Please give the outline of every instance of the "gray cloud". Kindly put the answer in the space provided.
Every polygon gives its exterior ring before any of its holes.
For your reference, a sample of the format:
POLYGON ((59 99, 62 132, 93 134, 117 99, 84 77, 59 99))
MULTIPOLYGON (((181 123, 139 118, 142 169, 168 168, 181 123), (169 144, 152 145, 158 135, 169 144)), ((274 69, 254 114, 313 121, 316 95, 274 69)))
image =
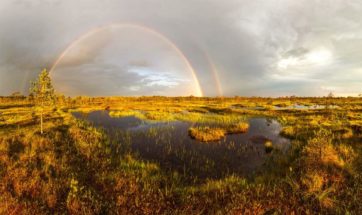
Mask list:
MULTIPOLYGON (((2 0, 0 6, 0 95, 5 95, 15 91, 27 91, 29 81, 35 77, 43 67, 50 67, 57 58, 71 42, 89 30, 111 23, 137 23, 158 31, 179 47, 195 69, 199 78, 202 88, 206 95, 217 95, 216 83, 206 56, 217 67, 223 92, 228 96, 239 95, 277 96, 288 95, 326 95, 330 89, 341 95, 361 93, 362 71, 361 59, 362 37, 362 3, 357 0, 327 0, 323 1, 311 0, 298 1, 290 0, 255 1, 237 0, 222 1, 214 0, 195 0, 191 1, 161 0, 142 1, 138 0, 80 0, 76 1, 64 0, 2 0)), ((75 46, 60 63, 54 76, 58 91, 74 95, 106 95, 119 94, 123 95, 178 94, 183 95, 188 90, 183 90, 182 85, 189 87, 191 78, 184 63, 176 53, 153 35, 129 29, 103 31, 75 46), (148 76, 130 71, 130 67, 141 67, 149 70, 148 76), (177 84, 173 87, 163 83, 168 81, 177 84)))

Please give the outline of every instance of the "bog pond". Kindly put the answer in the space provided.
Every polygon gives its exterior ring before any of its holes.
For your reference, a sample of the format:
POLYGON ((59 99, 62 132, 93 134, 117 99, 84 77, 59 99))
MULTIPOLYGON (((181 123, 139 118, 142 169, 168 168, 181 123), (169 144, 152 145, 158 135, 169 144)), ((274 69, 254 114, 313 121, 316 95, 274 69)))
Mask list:
POLYGON ((281 126, 276 119, 260 118, 249 118, 249 130, 245 133, 235 134, 231 134, 220 140, 215 142, 201 142, 191 138, 188 132, 189 128, 195 124, 190 122, 178 121, 159 122, 146 120, 142 120, 133 116, 129 116, 117 118, 110 116, 108 111, 94 111, 89 113, 75 112, 73 114, 76 118, 88 121, 95 126, 103 128, 110 137, 116 139, 122 146, 123 150, 128 151, 140 159, 146 161, 159 163, 160 167, 168 171, 176 172, 186 178, 190 178, 194 181, 210 178, 215 179, 224 177, 232 174, 245 176, 249 176, 257 171, 261 170, 268 159, 274 153, 284 153, 290 146, 290 141, 286 138, 280 136, 281 126), (269 154, 265 149, 264 142, 266 138, 272 141, 274 150, 269 154))
POLYGON ((336 105, 325 105, 315 104, 311 105, 295 104, 287 106, 283 106, 273 105, 268 107, 258 106, 253 106, 249 107, 243 106, 239 104, 235 104, 237 105, 231 105, 230 107, 231 109, 248 110, 265 110, 269 108, 269 109, 278 110, 314 110, 331 109, 336 109, 340 107, 336 105))

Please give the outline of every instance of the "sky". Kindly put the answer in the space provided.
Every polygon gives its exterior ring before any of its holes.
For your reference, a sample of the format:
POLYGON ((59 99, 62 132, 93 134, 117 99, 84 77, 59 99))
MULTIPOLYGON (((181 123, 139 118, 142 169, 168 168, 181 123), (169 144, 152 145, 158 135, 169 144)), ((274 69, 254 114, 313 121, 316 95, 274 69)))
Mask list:
POLYGON ((8 95, 17 91, 27 94, 30 82, 45 68, 49 70, 57 93, 72 96, 82 95, 91 96, 136 96, 147 95, 182 96, 291 96, 326 96, 331 92, 337 96, 356 96, 362 93, 362 2, 358 0, 229 0, 225 1, 215 0, 0 0, 0 95, 8 95))

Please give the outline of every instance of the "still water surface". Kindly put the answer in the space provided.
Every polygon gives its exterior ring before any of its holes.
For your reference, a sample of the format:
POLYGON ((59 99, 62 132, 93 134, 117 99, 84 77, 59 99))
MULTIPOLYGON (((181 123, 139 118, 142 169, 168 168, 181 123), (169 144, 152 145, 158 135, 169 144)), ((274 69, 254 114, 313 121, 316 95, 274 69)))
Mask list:
POLYGON ((190 177, 196 180, 210 178, 221 178, 231 174, 247 176, 261 169, 267 159, 272 154, 266 153, 263 142, 266 139, 272 140, 275 149, 272 153, 279 151, 284 152, 289 148, 290 144, 289 140, 279 135, 282 126, 275 119, 259 118, 253 118, 249 119, 249 129, 247 133, 227 135, 224 139, 219 141, 206 143, 195 140, 189 137, 188 130, 192 123, 180 121, 160 122, 145 121, 132 116, 119 118, 114 118, 110 117, 107 111, 96 111, 85 114, 78 112, 72 114, 77 118, 87 120, 97 127, 102 127, 109 135, 118 137, 120 143, 128 146, 131 151, 141 159, 147 161, 155 162, 159 164, 161 168, 170 171, 175 171, 186 177, 190 177))

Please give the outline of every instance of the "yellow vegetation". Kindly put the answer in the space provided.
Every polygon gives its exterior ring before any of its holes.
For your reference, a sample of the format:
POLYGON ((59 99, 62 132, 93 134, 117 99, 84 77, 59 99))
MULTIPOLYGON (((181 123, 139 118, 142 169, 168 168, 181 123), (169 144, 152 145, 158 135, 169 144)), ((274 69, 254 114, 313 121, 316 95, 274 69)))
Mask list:
POLYGON ((282 128, 281 133, 283 136, 290 137, 294 137, 296 135, 295 130, 296 129, 292 126, 286 126, 282 128))
POLYGON ((342 138, 347 139, 353 137, 353 133, 352 129, 348 128, 347 128, 342 135, 342 138))
POLYGON ((265 150, 267 153, 272 151, 273 149, 273 145, 272 141, 268 140, 267 141, 266 140, 264 144, 265 150))
POLYGON ((217 141, 221 139, 225 136, 226 131, 224 129, 218 128, 213 128, 206 126, 207 127, 202 127, 198 126, 200 127, 193 127, 189 129, 190 136, 195 139, 200 141, 207 142, 213 141, 217 141))
MULTIPOLYGON (((306 213, 329 214, 360 214, 362 207, 360 200, 362 187, 362 148, 360 143, 362 128, 362 100, 355 98, 332 98, 330 102, 341 107, 337 109, 303 110, 275 110, 271 108, 267 110, 251 110, 229 107, 234 104, 243 107, 268 107, 275 105, 286 107, 295 103, 306 104, 326 104, 324 98, 201 98, 180 97, 176 98, 156 97, 122 98, 91 98, 83 97, 61 101, 55 110, 50 110, 44 121, 44 135, 39 135, 39 114, 32 112, 32 104, 26 98, 14 100, 0 97, 0 214, 168 214, 172 213, 185 214, 199 214, 232 213, 237 214, 258 213, 293 214, 306 213), (259 116, 278 118, 284 127, 281 134, 293 138, 290 149, 285 153, 274 153, 266 159, 264 168, 249 177, 230 174, 218 179, 210 178, 202 182, 185 181, 181 171, 175 170, 170 171, 152 160, 142 161, 128 150, 124 149, 127 140, 114 141, 102 131, 72 117, 71 112, 79 110, 103 110, 109 106, 111 110, 110 115, 116 117, 133 116, 146 120, 162 121, 179 120, 204 125, 190 128, 190 136, 203 141, 218 141, 228 133, 244 132, 248 131, 247 117, 259 116)), ((193 167, 196 172, 205 168, 204 156, 192 156, 193 167)), ((162 139, 162 135, 155 131, 152 135, 162 139)), ((230 150, 243 150, 236 145, 230 150)), ((270 146, 265 141, 265 147, 270 146)))
POLYGON ((227 133, 243 133, 247 132, 249 128, 249 124, 245 122, 241 122, 234 124, 228 127, 227 129, 227 133))

